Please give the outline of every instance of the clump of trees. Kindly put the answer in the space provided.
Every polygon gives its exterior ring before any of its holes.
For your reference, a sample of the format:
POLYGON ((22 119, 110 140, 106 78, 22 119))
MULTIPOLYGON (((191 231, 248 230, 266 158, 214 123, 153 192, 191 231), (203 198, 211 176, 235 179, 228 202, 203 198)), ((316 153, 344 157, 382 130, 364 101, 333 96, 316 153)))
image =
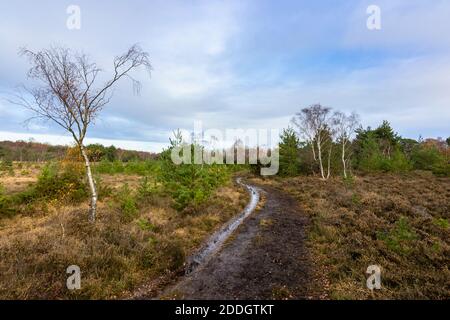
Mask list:
MULTIPOLYGON (((61 145, 51 145, 49 144, 36 142, 32 140, 28 141, 22 141, 0 141, 0 161, 40 162, 54 161, 62 160, 70 147, 61 145)), ((90 162, 109 161, 111 162, 116 160, 124 162, 148 160, 157 158, 157 155, 153 153, 133 150, 126 150, 112 146, 105 146, 101 144, 90 144, 85 146, 86 151, 89 158, 90 162)))
POLYGON ((67 147, 63 146, 53 146, 48 144, 40 143, 39 143, 32 140, 28 141, 0 141, 0 160, 19 161, 30 161, 37 162, 61 159, 63 158, 66 151, 67 147))
POLYGON ((359 123, 359 117, 355 112, 347 116, 345 113, 337 111, 334 115, 332 120, 336 137, 336 141, 340 146, 341 159, 344 178, 347 178, 347 169, 349 166, 352 153, 351 142, 352 137, 355 130, 359 123))
POLYGON ((415 169, 424 170, 429 170, 438 175, 450 176, 450 137, 446 140, 438 139, 417 140, 403 138, 396 133, 388 121, 383 121, 375 130, 369 127, 365 129, 360 125, 359 116, 355 113, 348 114, 338 111, 333 112, 331 108, 316 103, 298 112, 292 120, 296 130, 289 128, 284 130, 280 137, 280 169, 279 174, 283 176, 292 176, 311 173, 326 181, 333 173, 339 174, 346 178, 355 170, 362 172, 404 172, 415 169))
MULTIPOLYGON (((331 175, 335 155, 336 155, 335 147, 339 146, 339 158, 341 159, 343 176, 347 177, 347 169, 350 159, 351 152, 349 149, 351 139, 355 129, 359 123, 359 119, 358 115, 354 113, 347 115, 341 112, 336 112, 332 113, 332 109, 318 104, 314 104, 307 108, 304 108, 296 114, 292 121, 296 127, 299 138, 305 141, 306 145, 311 151, 313 162, 313 173, 315 173, 315 167, 317 167, 323 181, 329 179, 331 175)), ((282 142, 280 149, 284 146, 285 142, 282 136, 282 142)), ((284 161, 282 156, 280 154, 280 162, 284 161)))
POLYGON ((412 169, 411 163, 407 159, 401 147, 401 137, 397 135, 387 121, 384 121, 380 126, 373 130, 370 127, 365 129, 360 128, 356 130, 357 134, 354 144, 355 154, 355 164, 357 168, 363 171, 391 171, 400 172, 412 169))

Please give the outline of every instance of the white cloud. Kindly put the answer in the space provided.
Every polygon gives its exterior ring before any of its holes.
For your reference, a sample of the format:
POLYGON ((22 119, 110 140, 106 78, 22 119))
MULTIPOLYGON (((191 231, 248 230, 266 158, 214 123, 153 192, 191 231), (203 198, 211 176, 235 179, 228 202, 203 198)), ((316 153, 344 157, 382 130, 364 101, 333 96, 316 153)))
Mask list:
POLYGON ((355 8, 347 23, 347 28, 346 33, 343 38, 343 42, 346 46, 355 47, 364 47, 394 50, 398 49, 419 51, 428 50, 450 49, 450 43, 447 38, 450 33, 450 25, 449 21, 450 13, 450 2, 445 0, 428 1, 414 0, 403 1, 395 0, 379 0, 374 3, 381 8, 381 30, 370 31, 366 27, 366 20, 368 16, 366 13, 367 6, 375 2, 366 0, 361 2, 355 8))
MULTIPOLYGON (((208 1, 191 2, 175 1, 112 3, 105 9, 105 3, 80 1, 82 12, 82 27, 80 32, 70 32, 65 27, 65 6, 49 1, 38 4, 24 3, 0 3, 0 89, 8 89, 25 80, 26 62, 17 56, 17 49, 26 44, 37 50, 53 43, 60 43, 88 52, 106 71, 110 70, 112 58, 137 41, 149 52, 154 69, 150 79, 144 71, 133 74, 144 83, 141 96, 133 96, 131 84, 125 80, 119 85, 111 102, 88 134, 92 137, 164 142, 175 128, 191 129, 195 119, 202 120, 206 128, 281 128, 287 126, 292 115, 302 107, 317 102, 348 111, 358 111, 366 125, 376 125, 383 119, 391 120, 400 133, 414 137, 419 134, 436 136, 448 133, 449 113, 449 85, 450 63, 448 35, 450 31, 450 5, 449 1, 381 0, 376 3, 382 9, 382 31, 369 31, 366 27, 366 8, 371 1, 345 2, 340 4, 293 2, 281 6, 271 2, 208 1), (363 60, 366 53, 370 62, 358 64, 356 60, 363 60), (29 10, 22 10, 21 4, 25 4, 29 10)), ((19 124, 30 115, 26 112, 0 104, 0 130, 21 132, 24 128, 19 124)), ((61 130, 39 124, 32 132, 60 134, 61 130)))

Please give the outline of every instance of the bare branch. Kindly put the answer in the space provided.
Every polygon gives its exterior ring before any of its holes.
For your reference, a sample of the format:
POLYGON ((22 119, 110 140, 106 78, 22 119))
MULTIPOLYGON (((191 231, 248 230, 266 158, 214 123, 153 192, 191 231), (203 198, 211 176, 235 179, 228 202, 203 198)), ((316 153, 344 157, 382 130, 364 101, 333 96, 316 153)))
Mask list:
POLYGON ((101 70, 95 63, 91 63, 86 55, 75 52, 63 47, 53 47, 36 52, 24 48, 19 51, 20 55, 27 57, 31 63, 31 67, 28 72, 28 77, 40 84, 30 89, 22 86, 9 102, 26 108, 34 113, 34 118, 40 118, 53 121, 71 134, 76 142, 85 161, 88 180, 91 192, 91 220, 95 219, 96 204, 97 198, 95 183, 92 177, 89 160, 84 149, 83 142, 90 124, 94 122, 100 111, 111 100, 114 86, 121 78, 126 77, 132 81, 134 93, 140 93, 141 83, 131 76, 131 71, 141 66, 145 66, 149 72, 151 68, 148 53, 144 51, 137 45, 133 45, 125 54, 115 57, 113 61, 113 74, 110 80, 100 86, 96 86, 96 81, 101 70))

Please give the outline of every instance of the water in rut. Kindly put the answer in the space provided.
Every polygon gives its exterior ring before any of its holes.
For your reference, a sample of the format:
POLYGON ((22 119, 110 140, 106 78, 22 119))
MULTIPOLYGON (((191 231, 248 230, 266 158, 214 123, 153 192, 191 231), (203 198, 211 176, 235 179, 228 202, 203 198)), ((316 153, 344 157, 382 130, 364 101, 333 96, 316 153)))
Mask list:
POLYGON ((301 211, 296 200, 284 192, 263 184, 257 187, 245 185, 252 194, 252 200, 244 212, 213 236, 192 260, 198 259, 198 267, 179 279, 174 283, 160 292, 157 298, 168 299, 292 299, 300 299, 320 297, 322 288, 312 288, 311 273, 312 263, 306 245, 306 227, 309 219, 301 211), (260 191, 265 193, 266 199, 262 209, 250 214, 258 201, 260 191), (234 229, 233 239, 223 244, 234 229))
POLYGON ((260 194, 257 188, 253 186, 245 184, 241 182, 241 178, 237 178, 237 183, 247 188, 250 194, 250 201, 246 207, 241 214, 234 218, 227 224, 211 236, 202 247, 199 251, 189 258, 186 268, 186 274, 192 272, 196 267, 205 262, 213 255, 214 255, 226 240, 233 232, 244 220, 247 217, 251 214, 256 207, 258 203, 260 198, 260 194))

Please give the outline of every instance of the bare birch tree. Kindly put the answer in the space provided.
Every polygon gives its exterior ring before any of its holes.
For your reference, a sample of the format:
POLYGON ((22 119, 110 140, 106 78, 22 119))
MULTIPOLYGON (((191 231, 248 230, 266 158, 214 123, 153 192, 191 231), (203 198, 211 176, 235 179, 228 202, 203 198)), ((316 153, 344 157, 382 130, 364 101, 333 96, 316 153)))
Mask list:
POLYGON ((71 134, 85 163, 87 178, 91 197, 89 215, 89 221, 96 221, 97 193, 95 182, 92 174, 90 162, 84 146, 84 142, 89 126, 93 124, 105 105, 111 100, 113 88, 120 79, 127 78, 132 82, 134 91, 139 93, 140 87, 140 82, 133 78, 130 74, 132 70, 142 66, 150 72, 151 66, 148 53, 144 51, 137 45, 133 45, 123 54, 114 58, 113 63, 113 75, 105 82, 98 79, 102 71, 95 63, 91 62, 87 55, 73 51, 64 47, 53 47, 36 52, 26 49, 21 49, 20 54, 28 58, 31 66, 27 76, 40 84, 30 89, 23 85, 11 102, 21 105, 34 112, 35 118, 39 118, 53 121, 71 134))
POLYGON ((343 168, 343 174, 346 179, 347 177, 347 168, 350 158, 350 153, 347 151, 351 137, 359 124, 359 117, 355 112, 351 113, 348 117, 345 113, 337 111, 335 112, 333 118, 334 126, 336 133, 337 139, 341 146, 341 160, 343 168))
POLYGON ((333 134, 332 126, 333 124, 331 113, 330 114, 331 108, 323 106, 319 104, 314 104, 307 108, 302 109, 301 112, 296 113, 296 116, 291 120, 298 129, 301 137, 306 140, 307 143, 311 145, 313 156, 315 161, 318 161, 321 177, 325 180, 330 177, 331 167, 331 153, 333 134), (328 161, 327 170, 324 169, 323 156, 325 145, 328 145, 328 161))

